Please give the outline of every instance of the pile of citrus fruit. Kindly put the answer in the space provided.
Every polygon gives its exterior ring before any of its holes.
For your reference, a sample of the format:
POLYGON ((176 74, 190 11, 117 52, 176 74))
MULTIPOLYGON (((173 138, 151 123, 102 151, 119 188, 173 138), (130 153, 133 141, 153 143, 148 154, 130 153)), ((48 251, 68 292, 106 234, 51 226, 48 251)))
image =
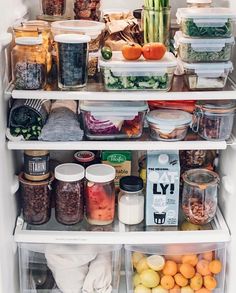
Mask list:
POLYGON ((222 269, 222 265, 221 261, 215 258, 214 252, 210 251, 200 254, 164 256, 158 255, 150 255, 148 256, 138 252, 134 252, 132 255, 132 262, 134 269, 133 283, 134 287, 134 293, 211 293, 217 286, 217 281, 215 276, 220 273, 222 269))

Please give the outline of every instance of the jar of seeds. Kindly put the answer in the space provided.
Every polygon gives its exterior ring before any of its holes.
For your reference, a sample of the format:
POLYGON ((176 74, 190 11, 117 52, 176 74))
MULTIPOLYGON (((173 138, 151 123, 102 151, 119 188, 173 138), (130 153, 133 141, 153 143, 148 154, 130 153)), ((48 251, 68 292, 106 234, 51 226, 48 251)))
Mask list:
POLYGON ((20 37, 15 39, 16 44, 12 51, 12 71, 14 84, 16 89, 23 90, 34 90, 43 89, 46 83, 47 61, 47 53, 43 46, 43 39, 40 37, 20 37))

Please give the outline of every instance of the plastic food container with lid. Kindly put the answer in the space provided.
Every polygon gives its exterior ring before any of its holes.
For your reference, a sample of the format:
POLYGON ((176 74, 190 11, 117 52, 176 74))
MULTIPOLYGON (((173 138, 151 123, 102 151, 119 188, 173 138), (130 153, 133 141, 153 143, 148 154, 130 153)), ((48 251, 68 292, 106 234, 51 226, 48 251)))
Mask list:
POLYGON ((68 225, 75 224, 83 220, 84 214, 84 194, 83 181, 85 174, 85 170, 83 166, 77 164, 71 163, 61 164, 55 168, 55 178, 57 179, 56 188, 56 209, 55 207, 56 217, 57 221, 63 224, 68 225))
POLYGON ((204 225, 210 222, 214 217, 216 213, 217 207, 218 186, 220 180, 218 174, 212 171, 205 169, 193 169, 187 171, 182 175, 184 186, 183 185, 182 202, 182 209, 186 218, 190 223, 198 225, 204 225))
POLYGON ((203 138, 209 140, 225 140, 229 139, 232 131, 234 120, 236 105, 234 101, 226 100, 220 101, 216 101, 204 101, 200 102, 200 100, 196 105, 196 109, 194 113, 194 117, 193 130, 199 134, 203 138))
POLYGON ((233 37, 224 39, 204 39, 188 38, 184 37, 180 31, 175 34, 175 46, 178 50, 178 54, 182 61, 191 63, 202 62, 223 62, 230 61, 232 54, 232 49, 235 42, 233 37))
POLYGON ((236 17, 236 13, 228 8, 216 7, 218 8, 179 8, 176 15, 177 17, 177 22, 180 24, 181 30, 186 37, 199 38, 227 38, 232 37, 233 33, 233 23, 236 17))
POLYGON ((187 0, 187 3, 188 7, 193 8, 207 8, 211 7, 212 3, 212 0, 187 0))
POLYGON ((186 136, 190 125, 192 121, 192 115, 187 112, 179 110, 169 110, 162 109, 156 110, 151 111, 147 114, 146 119, 148 123, 151 137, 156 140, 169 141, 176 141, 183 140, 186 136))
POLYGON ((105 88, 108 90, 145 90, 166 91, 170 90, 175 69, 176 69, 177 63, 176 59, 173 54, 169 52, 165 54, 164 58, 158 61, 146 61, 143 57, 135 61, 128 61, 123 58, 122 53, 117 51, 118 52, 113 52, 113 56, 111 60, 107 61, 100 59, 99 63, 103 76, 105 88))
POLYGON ((185 74, 184 78, 187 86, 190 90, 219 90, 224 88, 226 84, 228 77, 229 73, 231 73, 233 69, 233 65, 231 61, 227 62, 215 63, 183 63, 183 66, 185 74))
POLYGON ((86 185, 85 189, 86 205, 86 217, 88 222, 92 225, 107 225, 112 223, 114 219, 115 213, 115 186, 114 181, 116 174, 115 168, 109 165, 103 164, 94 164, 96 165, 89 166, 86 170, 86 185))
POLYGON ((130 101, 86 101, 80 101, 80 108, 82 115, 84 127, 84 131, 87 138, 94 140, 134 138, 138 138, 142 135, 144 119, 145 114, 148 108, 147 103, 142 101, 138 102, 130 101))

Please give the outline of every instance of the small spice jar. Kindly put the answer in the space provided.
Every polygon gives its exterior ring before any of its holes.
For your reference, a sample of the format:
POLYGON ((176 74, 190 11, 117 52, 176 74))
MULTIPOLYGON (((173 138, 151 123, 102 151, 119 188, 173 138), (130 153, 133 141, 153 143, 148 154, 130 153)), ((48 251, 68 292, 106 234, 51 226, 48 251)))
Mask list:
POLYGON ((50 178, 44 181, 36 182, 29 181, 24 178, 24 173, 22 172, 19 176, 21 197, 22 201, 23 215, 24 220, 29 224, 38 225, 46 223, 50 219, 51 211, 51 185, 55 177, 51 174, 50 178))
POLYGON ((96 163, 96 157, 94 153, 90 151, 79 151, 74 154, 74 156, 75 162, 82 166, 86 169, 87 167, 96 163))
POLYGON ((47 61, 47 54, 42 44, 43 42, 42 37, 20 37, 15 39, 16 46, 12 49, 12 71, 15 88, 21 90, 36 90, 44 88, 46 83, 47 61))
POLYGON ((86 170, 86 217, 88 222, 93 225, 107 225, 113 222, 115 214, 115 186, 114 181, 116 173, 115 168, 111 166, 104 164, 94 164, 96 165, 89 166, 86 170))
POLYGON ((41 7, 43 14, 52 17, 56 16, 54 17, 62 16, 65 14, 66 6, 66 0, 40 0, 41 7))
POLYGON ((118 216, 120 221, 125 224, 129 225, 133 225, 138 224, 142 222, 144 218, 144 202, 143 185, 143 181, 140 177, 134 176, 126 176, 120 179, 120 191, 118 201, 118 216))
POLYGON ((49 151, 45 150, 28 150, 24 151, 24 177, 29 180, 34 181, 40 181, 45 180, 50 177, 49 164, 49 160, 50 156, 49 155, 49 151))
POLYGON ((57 43, 57 54, 58 76, 58 87, 62 89, 76 89, 85 86, 87 82, 88 72, 87 73, 88 59, 88 44, 91 39, 88 35, 68 34, 55 35, 55 40, 57 43))
POLYGON ((187 6, 190 8, 207 8, 211 7, 212 3, 212 0, 187 0, 187 6))
POLYGON ((182 208, 186 218, 190 223, 198 225, 204 225, 210 222, 214 217, 216 212, 217 206, 218 186, 220 181, 219 176, 215 172, 204 169, 193 169, 186 171, 183 175, 183 182, 184 182, 182 198, 182 208))
POLYGON ((100 11, 100 5, 101 0, 75 0, 74 5, 75 20, 76 19, 87 20, 100 21, 101 12, 100 11))
POLYGON ((84 212, 84 190, 83 186, 84 182, 84 175, 85 169, 81 166, 77 164, 71 163, 61 164, 55 168, 55 178, 57 179, 56 188, 56 198, 55 207, 56 217, 57 221, 61 223, 66 225, 70 225, 75 224, 83 220, 84 212))
POLYGON ((235 101, 225 100, 223 101, 201 101, 197 102, 196 107, 194 114, 193 131, 197 132, 201 137, 207 140, 213 140, 218 141, 225 140, 229 139, 232 131, 236 106, 235 101))

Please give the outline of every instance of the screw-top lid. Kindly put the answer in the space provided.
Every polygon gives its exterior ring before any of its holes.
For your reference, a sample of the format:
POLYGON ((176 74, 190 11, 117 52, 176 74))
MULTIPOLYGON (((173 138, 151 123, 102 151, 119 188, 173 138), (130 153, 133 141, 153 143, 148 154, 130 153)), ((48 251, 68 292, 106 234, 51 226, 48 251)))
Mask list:
POLYGON ((140 177, 134 176, 125 176, 120 179, 120 189, 124 190, 125 191, 131 192, 135 192, 139 191, 143 189, 143 181, 140 177))
POLYGON ((62 164, 56 167, 55 170, 55 178, 58 180, 66 182, 73 182, 81 180, 84 178, 85 170, 83 166, 73 163, 65 163, 67 164, 62 164))
POLYGON ((95 154, 93 152, 89 151, 79 151, 75 153, 74 156, 74 157, 78 162, 85 163, 93 161, 95 158, 95 154))
POLYGON ((115 168, 109 165, 103 164, 97 164, 89 166, 86 170, 86 179, 93 182, 99 183, 103 183, 111 181, 115 179, 116 172, 115 168))
POLYGON ((19 37, 15 39, 15 43, 18 45, 39 45, 43 43, 43 41, 42 37, 19 37))
POLYGON ((78 43, 87 43, 91 41, 91 37, 87 35, 73 34, 58 34, 60 35, 56 35, 54 39, 56 42, 63 43, 77 44, 78 43))
POLYGON ((158 162, 159 164, 164 165, 168 164, 169 160, 169 156, 166 154, 160 154, 158 158, 158 162))

